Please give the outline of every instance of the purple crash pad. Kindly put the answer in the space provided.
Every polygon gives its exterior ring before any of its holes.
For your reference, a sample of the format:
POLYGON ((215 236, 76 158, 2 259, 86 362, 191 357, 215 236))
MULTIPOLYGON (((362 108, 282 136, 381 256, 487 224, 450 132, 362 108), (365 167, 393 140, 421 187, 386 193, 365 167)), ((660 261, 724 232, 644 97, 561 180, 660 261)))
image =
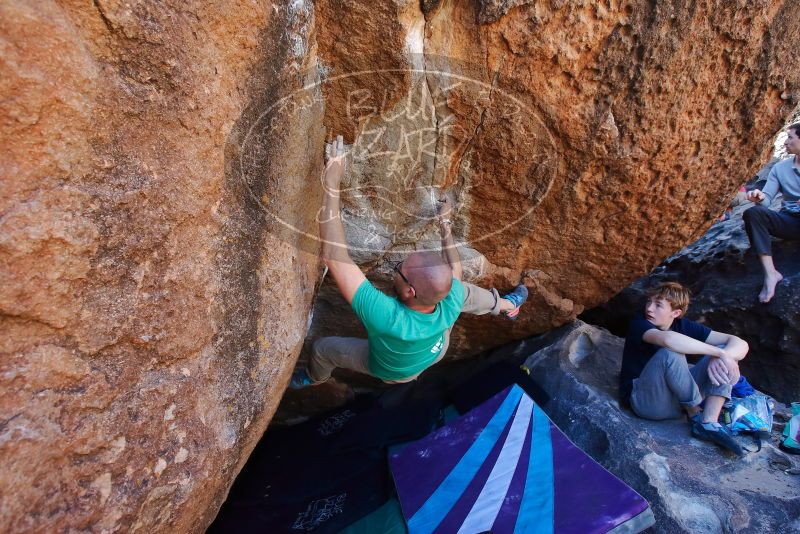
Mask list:
POLYGON ((559 430, 519 386, 513 385, 476 408, 427 436, 390 455, 390 464, 404 516, 411 534, 433 532, 490 532, 574 533, 637 532, 652 525, 653 519, 646 500, 577 447, 559 430))

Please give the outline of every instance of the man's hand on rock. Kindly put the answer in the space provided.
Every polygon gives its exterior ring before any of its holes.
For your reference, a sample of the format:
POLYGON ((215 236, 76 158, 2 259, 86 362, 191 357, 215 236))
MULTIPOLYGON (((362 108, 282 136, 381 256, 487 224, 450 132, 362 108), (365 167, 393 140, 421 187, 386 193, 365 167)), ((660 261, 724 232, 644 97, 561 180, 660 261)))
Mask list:
POLYGON ((332 192, 338 192, 339 186, 345 171, 346 155, 342 136, 338 135, 334 141, 325 144, 325 160, 324 185, 332 192))
POLYGON ((444 197, 438 200, 437 213, 440 220, 449 219, 452 213, 453 204, 451 199, 445 194, 444 197))
POLYGON ((746 197, 749 202, 759 203, 765 199, 765 195, 761 190, 757 189, 753 189, 747 193, 746 197))
POLYGON ((443 238, 447 237, 450 234, 452 225, 451 218, 453 208, 451 199, 446 194, 443 199, 439 200, 437 208, 438 218, 440 225, 440 231, 443 238))

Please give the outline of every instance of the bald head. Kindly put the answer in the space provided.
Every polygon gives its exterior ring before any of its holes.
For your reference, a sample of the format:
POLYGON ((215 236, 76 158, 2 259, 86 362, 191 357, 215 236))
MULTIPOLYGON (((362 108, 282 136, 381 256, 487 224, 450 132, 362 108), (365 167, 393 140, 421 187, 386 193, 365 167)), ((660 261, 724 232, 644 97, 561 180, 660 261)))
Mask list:
POLYGON ((434 305, 444 298, 450 291, 452 282, 452 270, 440 254, 432 251, 413 252, 403 263, 403 273, 414 288, 418 303, 426 305, 434 305))

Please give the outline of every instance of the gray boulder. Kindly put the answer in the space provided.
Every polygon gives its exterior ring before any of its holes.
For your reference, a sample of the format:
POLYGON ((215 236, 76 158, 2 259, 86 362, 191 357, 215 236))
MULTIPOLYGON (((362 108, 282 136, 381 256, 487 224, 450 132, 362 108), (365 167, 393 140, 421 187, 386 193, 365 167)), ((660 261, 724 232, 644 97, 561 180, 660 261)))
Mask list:
MULTIPOLYGON (((685 420, 653 422, 641 419, 619 406, 617 399, 617 383, 624 341, 604 330, 577 321, 562 328, 554 342, 532 354, 525 362, 532 376, 552 399, 543 407, 551 418, 575 443, 608 469, 630 485, 649 501, 656 518, 655 531, 705 533, 730 532, 800 532, 800 476, 794 475, 800 462, 777 449, 778 432, 757 452, 749 453, 741 460, 713 445, 693 438, 685 420)), ((742 437, 742 445, 755 450, 750 438, 742 437)))

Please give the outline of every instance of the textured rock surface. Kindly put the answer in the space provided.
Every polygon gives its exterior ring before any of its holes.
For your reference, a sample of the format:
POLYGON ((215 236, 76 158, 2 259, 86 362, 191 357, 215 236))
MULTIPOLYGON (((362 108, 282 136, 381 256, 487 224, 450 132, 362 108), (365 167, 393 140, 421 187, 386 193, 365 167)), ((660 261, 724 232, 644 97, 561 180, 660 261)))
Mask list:
MULTIPOLYGON (((498 319, 462 318, 453 335, 453 354, 465 355, 565 323, 585 308, 599 304, 688 242, 700 236, 740 183, 752 174, 771 147, 769 140, 798 102, 798 60, 791 47, 800 7, 790 2, 739 2, 713 8, 661 2, 423 2, 424 20, 415 2, 373 3, 329 0, 318 3, 320 55, 331 76, 323 88, 326 98, 325 124, 354 144, 345 200, 348 239, 358 250, 358 261, 375 279, 388 278, 384 259, 399 259, 410 249, 437 246, 431 217, 435 195, 445 188, 460 202, 454 229, 471 261, 471 280, 502 288, 512 286, 523 276, 532 290, 528 313, 513 325, 498 319)), ((352 330, 355 318, 336 296, 318 300, 312 336, 352 330)))
MULTIPOLYGON (((628 483, 649 501, 656 517, 655 533, 691 532, 695 533, 792 531, 800 528, 800 494, 796 475, 787 474, 786 469, 797 468, 799 462, 776 448, 778 434, 757 453, 749 453, 741 460, 723 453, 713 445, 692 438, 685 420, 652 422, 637 418, 630 411, 620 410, 616 397, 617 380, 624 340, 578 321, 561 329, 561 336, 549 346, 531 355, 526 362, 535 380, 552 398, 543 408, 559 427, 579 446, 607 468, 628 483)), ((755 449, 750 438, 743 438, 742 445, 755 449)))
POLYGON ((296 224, 314 226, 314 208, 298 209, 297 196, 319 196, 316 181, 303 179, 320 171, 302 147, 308 142, 321 147, 323 136, 319 111, 274 133, 255 155, 245 136, 273 97, 303 83, 305 52, 312 15, 279 4, 155 2, 132 4, 101 0, 87 3, 4 3, 0 10, 0 142, 3 147, 0 204, 0 412, 0 528, 3 532, 110 531, 168 532, 201 531, 213 517, 232 480, 266 426, 284 388, 302 339, 317 274, 317 260, 311 248, 275 238, 249 192, 254 189, 292 207, 296 224))
MULTIPOLYGON (((2 365, 0 393, 1 526, 3 530, 74 530, 200 531, 213 516, 233 477, 272 415, 302 341, 318 276, 315 216, 325 127, 343 133, 354 146, 346 198, 348 233, 361 264, 379 279, 384 259, 433 241, 432 197, 441 187, 453 193, 461 204, 456 224, 473 279, 506 287, 525 275, 533 291, 526 318, 513 324, 494 319, 464 320, 453 338, 455 353, 464 354, 558 325, 603 300, 698 235, 762 154, 770 135, 799 100, 797 42, 800 6, 793 2, 736 2, 715 9, 649 2, 422 2, 409 0, 377 3, 333 0, 200 3, 97 0, 93 3, 5 3, 0 18, 0 139, 3 145, 0 205, 0 306, 2 365), (681 224, 667 223, 678 210, 681 224)), ((332 331, 331 314, 341 317, 343 331, 356 323, 333 298, 320 298, 314 332, 332 331)))
MULTIPOLYGON (((783 241, 774 243, 775 263, 785 277, 771 302, 765 305, 758 302, 757 296, 762 284, 762 271, 755 255, 747 253, 749 243, 741 216, 751 203, 734 208, 731 219, 714 224, 702 238, 666 260, 653 274, 639 279, 608 302, 582 315, 585 320, 605 327, 624 337, 629 320, 643 307, 645 288, 664 280, 674 279, 686 284, 693 291, 688 317, 702 322, 715 330, 737 334, 750 344, 750 352, 741 365, 742 371, 753 384, 784 402, 796 401, 800 396, 800 278, 800 243, 783 241)), ((772 209, 779 209, 780 200, 776 199, 772 209)))

